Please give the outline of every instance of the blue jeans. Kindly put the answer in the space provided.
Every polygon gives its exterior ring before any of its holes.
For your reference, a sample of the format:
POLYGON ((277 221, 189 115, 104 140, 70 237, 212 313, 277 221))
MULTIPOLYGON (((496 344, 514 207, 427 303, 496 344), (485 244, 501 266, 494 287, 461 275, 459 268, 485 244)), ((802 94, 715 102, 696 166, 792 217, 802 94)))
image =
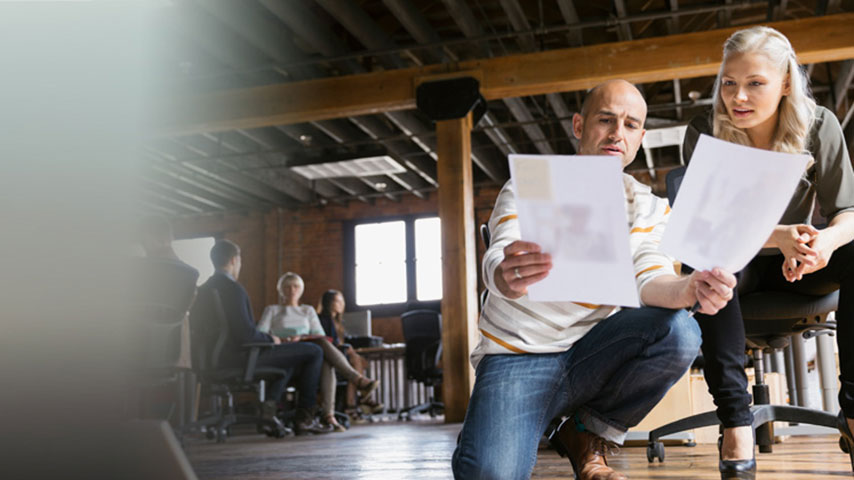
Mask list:
POLYGON ((261 350, 256 367, 270 367, 292 371, 291 375, 278 379, 271 383, 268 398, 277 402, 281 401, 290 377, 295 374, 297 381, 297 389, 300 393, 297 407, 313 412, 316 402, 322 367, 324 357, 322 347, 309 342, 294 342, 281 344, 261 350))
POLYGON ((552 419, 560 415, 578 414, 586 429, 610 441, 622 443, 628 428, 639 423, 684 373, 698 353, 701 341, 699 326, 685 311, 646 307, 622 311, 600 322, 567 351, 553 354, 486 355, 478 365, 474 388, 452 463, 455 479, 514 479, 529 478, 535 464, 539 439, 552 419))

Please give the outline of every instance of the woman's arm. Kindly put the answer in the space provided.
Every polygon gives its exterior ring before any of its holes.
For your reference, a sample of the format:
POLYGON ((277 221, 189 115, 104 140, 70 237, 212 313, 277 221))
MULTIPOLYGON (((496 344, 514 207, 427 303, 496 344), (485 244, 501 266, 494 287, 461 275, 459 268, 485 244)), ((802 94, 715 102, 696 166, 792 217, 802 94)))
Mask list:
POLYGON ((316 335, 327 335, 323 328, 316 312, 311 306, 306 305, 307 314, 308 318, 308 324, 309 334, 316 335))
MULTIPOLYGON (((811 264, 802 264, 794 271, 791 278, 787 275, 789 281, 799 280, 804 274, 808 274, 819 270, 826 267, 834 251, 838 248, 854 240, 854 212, 848 211, 836 215, 831 221, 827 228, 820 230, 809 245, 812 249, 816 251, 815 261, 811 264)), ((786 266, 784 266, 784 276, 785 274, 786 266)))
POLYGON ((804 275, 824 268, 836 249, 854 240, 854 226, 852 218, 854 214, 854 173, 841 127, 835 114, 820 106, 817 112, 816 128, 812 136, 810 149, 816 162, 816 194, 821 213, 830 220, 827 228, 816 232, 807 245, 815 252, 814 261, 803 263, 794 267, 789 258, 785 259, 791 263, 782 267, 788 281, 798 280, 804 275), (787 274, 788 269, 793 271, 787 274))

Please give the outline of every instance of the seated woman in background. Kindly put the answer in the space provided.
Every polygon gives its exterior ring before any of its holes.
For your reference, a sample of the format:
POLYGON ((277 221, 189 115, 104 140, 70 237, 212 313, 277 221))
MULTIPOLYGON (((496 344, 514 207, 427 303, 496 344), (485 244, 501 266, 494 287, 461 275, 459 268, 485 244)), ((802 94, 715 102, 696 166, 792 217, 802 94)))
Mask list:
MULTIPOLYGON (((344 343, 346 332, 342 323, 342 319, 346 304, 342 293, 338 290, 330 289, 323 293, 318 310, 319 320, 327 336, 332 338, 332 343, 337 346, 344 346, 343 350, 354 369, 363 374, 369 363, 349 345, 344 343)), ((383 409, 383 405, 378 403, 367 395, 363 395, 359 403, 367 413, 377 413, 383 409)), ((349 382, 347 389, 347 411, 352 413, 356 408, 356 392, 358 385, 354 382, 349 382)))
POLYGON ((349 365, 346 356, 329 342, 313 307, 309 305, 300 305, 299 301, 304 291, 304 282, 300 276, 289 271, 281 276, 276 286, 280 296, 280 304, 267 306, 258 325, 258 330, 276 335, 286 341, 313 341, 323 348, 324 358, 320 388, 322 421, 334 427, 336 431, 344 431, 344 427, 337 422, 334 416, 334 411, 336 379, 335 370, 341 372, 347 380, 355 384, 365 397, 378 387, 378 381, 369 379, 349 365))

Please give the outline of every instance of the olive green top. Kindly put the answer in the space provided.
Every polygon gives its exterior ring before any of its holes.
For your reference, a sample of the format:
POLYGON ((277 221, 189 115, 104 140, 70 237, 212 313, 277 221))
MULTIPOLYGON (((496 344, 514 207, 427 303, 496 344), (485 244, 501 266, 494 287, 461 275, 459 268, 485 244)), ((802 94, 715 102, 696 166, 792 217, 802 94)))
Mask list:
MULTIPOLYGON (((811 223, 814 203, 817 198, 821 215, 829 221, 838 214, 848 211, 854 211, 854 173, 841 127, 835 115, 826 108, 818 106, 816 110, 816 119, 810 131, 807 148, 814 160, 811 166, 804 172, 788 206, 778 224, 785 225, 811 223)), ((689 162, 700 134, 712 135, 711 113, 692 118, 687 129, 683 146, 683 155, 685 163, 689 162)), ((763 254, 780 252, 776 249, 763 249, 763 254)))

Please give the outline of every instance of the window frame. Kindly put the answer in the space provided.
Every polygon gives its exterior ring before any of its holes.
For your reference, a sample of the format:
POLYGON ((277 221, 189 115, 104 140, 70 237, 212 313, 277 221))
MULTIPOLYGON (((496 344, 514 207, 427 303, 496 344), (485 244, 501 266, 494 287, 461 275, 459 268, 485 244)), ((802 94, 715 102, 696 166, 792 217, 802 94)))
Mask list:
POLYGON ((343 234, 344 256, 344 287, 343 294, 348 305, 358 310, 371 310, 373 317, 385 317, 398 316, 408 310, 423 308, 439 310, 441 303, 441 299, 437 300, 421 301, 417 300, 417 287, 415 253, 415 221, 424 218, 438 217, 438 213, 434 212, 365 218, 345 222, 343 234), (403 220, 405 228, 405 238, 407 294, 407 300, 403 302, 390 304, 357 305, 355 301, 355 227, 364 224, 390 222, 403 220))

